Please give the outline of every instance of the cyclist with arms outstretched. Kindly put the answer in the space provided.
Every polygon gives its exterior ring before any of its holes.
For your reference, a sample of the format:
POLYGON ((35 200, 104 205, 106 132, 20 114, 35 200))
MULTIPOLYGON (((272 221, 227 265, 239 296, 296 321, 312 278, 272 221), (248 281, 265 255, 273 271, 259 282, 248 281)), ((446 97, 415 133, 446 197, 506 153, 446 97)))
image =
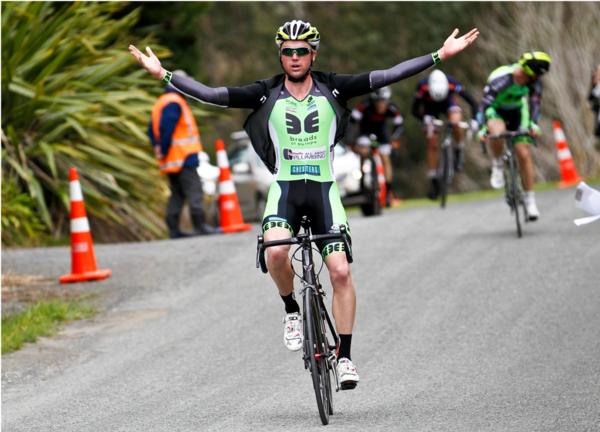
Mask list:
POLYGON ((437 69, 432 71, 430 75, 420 80, 417 85, 412 106, 412 114, 422 122, 426 140, 426 155, 427 175, 429 182, 429 186, 427 194, 428 198, 435 200, 440 192, 440 182, 437 171, 438 165, 438 151, 439 131, 433 127, 433 119, 439 119, 444 114, 452 125, 452 132, 456 154, 455 161, 457 170, 462 169, 464 131, 458 126, 462 119, 462 109, 455 100, 457 94, 470 105, 472 121, 471 123, 475 133, 478 129, 476 120, 477 104, 474 98, 466 91, 464 86, 454 78, 437 69))
MULTIPOLYGON (((277 30, 275 38, 283 73, 242 87, 209 87, 192 79, 173 75, 162 67, 158 59, 148 47, 146 56, 132 45, 128 48, 141 65, 155 77, 169 83, 180 91, 203 102, 234 108, 249 108, 253 110, 244 124, 258 155, 276 177, 270 189, 264 215, 263 228, 265 241, 288 238, 298 233, 301 218, 304 214, 311 218, 313 234, 321 234, 338 231, 341 224, 348 226, 347 219, 332 172, 332 155, 335 144, 343 137, 349 113, 346 103, 350 98, 368 93, 417 73, 462 51, 478 37, 476 29, 457 39, 458 29, 446 40, 442 48, 434 53, 409 60, 385 70, 378 70, 355 75, 345 75, 312 71, 320 40, 319 31, 309 23, 295 20, 286 23, 277 30)), ((328 270, 333 288, 333 313, 340 338, 338 372, 342 388, 353 389, 360 379, 351 360, 350 349, 356 306, 355 290, 342 242, 324 243, 318 244, 328 270)), ((284 343, 288 349, 295 351, 302 348, 302 327, 300 310, 293 294, 293 275, 288 256, 289 246, 269 248, 267 266, 285 304, 284 343)))
MULTIPOLYGON (((523 53, 518 63, 502 66, 494 70, 490 75, 484 89, 478 115, 479 123, 485 123, 479 133, 483 140, 487 133, 494 135, 509 131, 525 130, 534 136, 539 136, 540 130, 538 123, 540 116, 540 104, 542 92, 542 84, 540 79, 550 68, 551 58, 547 53, 539 51, 523 53)), ((529 220, 534 221, 539 218, 540 213, 537 207, 533 190, 534 182, 534 167, 530 152, 531 138, 525 135, 517 138, 515 150, 519 164, 523 188, 525 192, 524 197, 529 220)), ((489 140, 493 158, 490 182, 493 188, 500 189, 504 187, 503 162, 501 155, 503 150, 504 142, 500 140, 489 140)))

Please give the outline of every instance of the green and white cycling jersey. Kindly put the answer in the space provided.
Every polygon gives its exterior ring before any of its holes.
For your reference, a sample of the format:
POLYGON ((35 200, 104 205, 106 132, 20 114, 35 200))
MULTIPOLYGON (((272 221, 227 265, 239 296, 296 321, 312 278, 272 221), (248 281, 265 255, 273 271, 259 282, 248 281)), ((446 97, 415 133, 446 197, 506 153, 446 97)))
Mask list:
POLYGON ((499 67, 492 72, 488 78, 488 82, 484 89, 480 111, 480 121, 491 118, 501 118, 506 119, 509 115, 513 120, 518 116, 518 120, 511 123, 518 123, 518 127, 528 128, 531 122, 538 122, 540 115, 540 105, 542 90, 541 81, 538 80, 524 85, 517 84, 514 80, 513 76, 514 70, 520 67, 518 63, 499 67))
POLYGON ((309 94, 302 100, 296 100, 284 87, 271 113, 268 123, 270 136, 275 147, 277 171, 277 179, 282 181, 311 180, 321 182, 335 181, 332 166, 335 133, 337 128, 335 113, 330 103, 314 85, 309 94))

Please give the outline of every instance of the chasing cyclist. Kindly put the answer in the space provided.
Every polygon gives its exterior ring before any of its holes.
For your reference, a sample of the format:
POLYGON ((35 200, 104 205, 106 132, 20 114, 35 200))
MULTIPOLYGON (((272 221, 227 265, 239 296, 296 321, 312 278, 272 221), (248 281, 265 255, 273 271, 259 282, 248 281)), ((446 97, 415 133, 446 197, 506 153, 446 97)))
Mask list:
MULTIPOLYGON (((275 38, 283 73, 242 87, 209 87, 190 78, 177 76, 162 68, 159 60, 147 46, 147 56, 130 44, 129 51, 148 72, 186 94, 203 102, 234 108, 249 108, 253 110, 244 124, 257 153, 276 178, 270 189, 264 215, 263 228, 265 241, 288 238, 298 232, 301 218, 305 214, 311 219, 313 233, 320 234, 338 231, 341 224, 348 225, 347 219, 332 172, 332 157, 334 145, 343 137, 349 113, 346 104, 348 99, 365 94, 413 75, 462 51, 478 37, 478 30, 474 29, 459 39, 457 28, 438 51, 406 61, 390 68, 353 75, 345 75, 312 71, 312 66, 317 56, 320 40, 319 31, 307 22, 296 20, 286 23, 277 30, 275 38)), ((350 354, 356 303, 355 291, 342 242, 326 243, 318 244, 328 270, 333 288, 332 309, 340 339, 338 371, 342 389, 351 389, 357 385, 359 378, 350 354)), ((267 259, 267 266, 285 304, 284 343, 288 349, 295 351, 302 348, 302 326, 299 306, 294 298, 293 275, 288 256, 289 246, 269 248, 267 259)))
POLYGON ((456 93, 460 96, 470 105, 472 114, 471 127, 476 133, 479 125, 475 119, 478 107, 475 100, 456 79, 439 70, 433 70, 429 76, 418 82, 412 105, 412 114, 423 122, 423 129, 426 139, 427 150, 426 154, 427 176, 429 180, 429 186, 427 194, 428 198, 435 200, 439 194, 440 188, 440 182, 437 177, 439 132, 433 126, 433 119, 439 119, 442 114, 446 115, 448 120, 453 126, 453 137, 456 155, 455 160, 455 170, 461 170, 463 161, 464 131, 458 126, 462 119, 462 110, 456 101, 456 93))
POLYGON ((393 169, 391 159, 392 149, 400 149, 400 137, 403 131, 404 120, 397 106, 390 101, 392 92, 390 86, 386 86, 371 92, 369 98, 359 104, 352 110, 350 121, 358 124, 356 137, 375 135, 379 145, 378 150, 383 163, 386 186, 386 207, 391 206, 392 191, 393 169), (388 131, 388 119, 391 119, 392 128, 391 135, 388 131))
MULTIPOLYGON (((551 64, 551 58, 547 53, 539 51, 525 52, 516 64, 500 66, 492 72, 483 91, 482 101, 479 109, 478 118, 483 126, 480 132, 480 137, 484 138, 488 133, 492 135, 507 131, 527 130, 532 136, 540 136, 540 129, 537 123, 540 117, 540 105, 542 90, 541 76, 548 72, 551 64)), ((523 187, 525 203, 529 220, 534 221, 539 218, 540 213, 537 207, 533 190, 534 182, 534 167, 530 152, 531 138, 527 136, 517 137, 515 148, 518 160, 523 187)), ((503 164, 502 155, 504 140, 489 140, 493 158, 490 182, 493 188, 500 189, 504 187, 503 164)))

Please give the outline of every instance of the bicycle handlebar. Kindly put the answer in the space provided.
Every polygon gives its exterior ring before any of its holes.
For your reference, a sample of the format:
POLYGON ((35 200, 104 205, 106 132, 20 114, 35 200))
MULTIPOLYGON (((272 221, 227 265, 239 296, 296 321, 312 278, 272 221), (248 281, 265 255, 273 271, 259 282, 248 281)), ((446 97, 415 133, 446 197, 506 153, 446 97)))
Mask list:
MULTIPOLYGON (((509 140, 512 144, 512 138, 519 136, 527 136, 532 139, 534 146, 537 146, 537 142, 536 137, 532 135, 528 129, 519 129, 515 131, 505 131, 501 133, 495 134, 489 134, 483 135, 489 139, 504 139, 509 140)), ((488 153, 485 141, 480 141, 483 153, 486 154, 488 153)))
POLYGON ((500 139, 513 138, 517 136, 530 136, 532 139, 533 137, 527 129, 518 129, 520 130, 512 131, 505 131, 501 133, 495 134, 488 134, 488 138, 491 139, 500 139))
POLYGON ((446 122, 442 120, 433 118, 432 122, 433 126, 437 129, 441 129, 445 127, 447 125, 449 126, 458 125, 459 128, 464 129, 469 129, 469 124, 463 121, 461 121, 456 123, 446 122))
POLYGON ((320 240, 340 239, 344 244, 345 252, 348 263, 353 263, 353 258, 352 251, 350 246, 349 237, 345 226, 341 225, 339 233, 322 234, 314 235, 308 235, 307 233, 303 233, 295 237, 284 239, 268 241, 264 241, 263 236, 258 236, 257 241, 257 247, 256 268, 260 268, 263 273, 267 273, 268 271, 265 260, 264 253, 267 248, 277 246, 310 243, 320 240))

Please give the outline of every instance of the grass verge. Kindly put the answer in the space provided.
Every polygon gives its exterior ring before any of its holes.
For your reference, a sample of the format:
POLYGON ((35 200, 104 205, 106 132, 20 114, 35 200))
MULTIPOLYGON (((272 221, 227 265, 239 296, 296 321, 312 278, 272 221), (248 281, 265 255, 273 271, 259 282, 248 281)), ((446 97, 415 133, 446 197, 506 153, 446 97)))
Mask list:
POLYGON ((60 324, 66 322, 86 318, 93 316, 96 312, 95 308, 86 303, 84 299, 68 300, 55 299, 36 302, 29 306, 22 312, 2 318, 2 327, 1 331, 2 339, 2 354, 18 350, 27 342, 35 342, 40 336, 49 336, 56 333, 60 324))
MULTIPOLYGON (((488 189, 454 194, 448 194, 448 203, 455 203, 495 199, 502 199, 504 195, 504 190, 497 190, 488 189)), ((406 209, 419 207, 432 206, 439 206, 439 199, 434 201, 424 198, 413 198, 409 199, 403 200, 398 204, 393 207, 395 208, 406 209)), ((558 182, 546 182, 542 183, 536 183, 534 190, 537 192, 541 192, 551 190, 558 189, 558 182)), ((587 184, 592 186, 600 184, 600 178, 585 179, 587 184)), ((572 189, 576 189, 574 185, 572 189)))

